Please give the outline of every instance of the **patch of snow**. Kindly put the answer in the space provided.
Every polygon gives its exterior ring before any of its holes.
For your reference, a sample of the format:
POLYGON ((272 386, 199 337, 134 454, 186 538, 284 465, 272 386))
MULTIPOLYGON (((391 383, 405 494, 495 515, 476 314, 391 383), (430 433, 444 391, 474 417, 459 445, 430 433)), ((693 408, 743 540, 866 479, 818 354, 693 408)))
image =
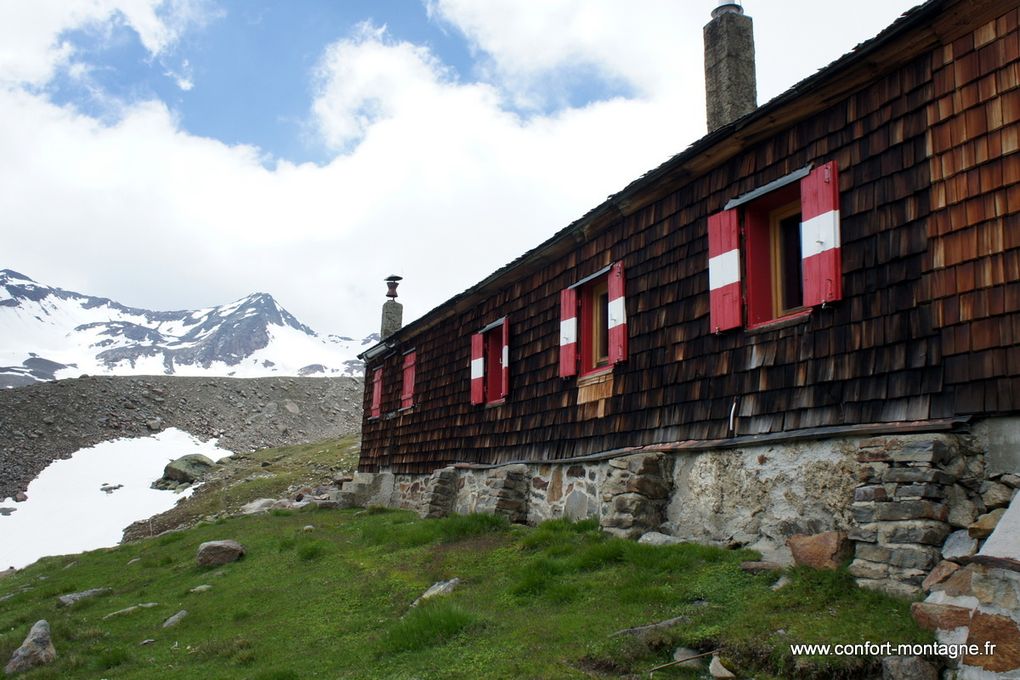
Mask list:
POLYGON ((188 454, 204 454, 215 461, 230 456, 231 452, 218 447, 215 440, 202 442, 186 432, 171 428, 149 437, 116 439, 77 451, 68 459, 53 461, 27 488, 28 500, 19 504, 8 498, 0 506, 16 509, 7 516, 0 515, 0 568, 21 568, 45 556, 75 553, 116 545, 120 540, 123 529, 135 521, 147 518, 172 508, 179 499, 190 494, 191 488, 181 493, 151 489, 151 483, 162 476, 163 469, 169 461, 188 454), (100 490, 104 484, 123 486, 110 493, 100 490))

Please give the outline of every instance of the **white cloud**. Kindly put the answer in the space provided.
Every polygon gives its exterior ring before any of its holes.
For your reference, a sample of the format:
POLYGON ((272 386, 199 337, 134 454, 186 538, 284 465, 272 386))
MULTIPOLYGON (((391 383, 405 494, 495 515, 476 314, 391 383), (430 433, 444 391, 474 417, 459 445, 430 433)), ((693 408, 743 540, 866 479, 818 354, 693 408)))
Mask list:
POLYGON ((218 13, 207 0, 32 0, 28 2, 10 1, 0 2, 0 84, 20 83, 39 86, 48 82, 59 68, 67 64, 74 54, 74 46, 63 36, 69 31, 80 30, 107 31, 113 22, 121 22, 136 32, 142 45, 153 56, 160 55, 172 47, 186 30, 205 23, 218 13))
MULTIPOLYGON (((518 256, 703 134, 700 40, 702 20, 676 2, 590 3, 547 2, 522 4, 494 0, 490 15, 451 0, 433 4, 432 12, 462 29, 485 59, 483 78, 456 77, 425 47, 393 39, 381 27, 366 23, 322 52, 315 75, 310 120, 335 158, 325 165, 268 162, 257 147, 229 145, 185 132, 166 105, 155 100, 122 107, 112 120, 100 121, 21 88, 0 88, 0 215, 5 215, 3 267, 11 267, 45 282, 153 308, 201 307, 233 300, 255 290, 268 290, 304 322, 321 331, 358 334, 376 330, 386 274, 404 275, 401 297, 410 320, 518 256), (542 115, 523 116, 508 109, 507 101, 549 99, 551 84, 575 69, 592 69, 636 94, 542 115)), ((138 0, 138 8, 117 3, 151 51, 165 50, 181 35, 149 21, 145 9, 159 4, 138 0)), ((38 40, 34 76, 21 82, 37 82, 71 53, 52 55, 66 21, 38 40)), ((6 61, 0 47, 0 73, 18 71, 6 61)), ((29 58, 18 68, 33 73, 29 58)), ((86 79, 88 66, 74 67, 86 79)))

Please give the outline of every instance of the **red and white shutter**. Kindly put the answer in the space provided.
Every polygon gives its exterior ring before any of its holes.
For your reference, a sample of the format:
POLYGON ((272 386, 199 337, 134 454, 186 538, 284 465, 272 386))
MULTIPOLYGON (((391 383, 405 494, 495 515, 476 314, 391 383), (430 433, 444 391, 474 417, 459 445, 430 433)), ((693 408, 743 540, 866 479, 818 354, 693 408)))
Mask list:
POLYGON ((616 262, 609 272, 607 285, 608 293, 608 360, 611 365, 626 360, 628 338, 625 301, 625 282, 623 262, 616 262))
POLYGON ((500 397, 505 398, 509 392, 509 316, 504 318, 502 326, 502 352, 501 356, 502 374, 501 392, 500 397))
POLYGON ((470 388, 471 392, 471 403, 476 405, 484 403, 485 399, 484 378, 484 364, 485 360, 484 353, 484 335, 480 333, 474 333, 471 337, 471 362, 470 366, 471 378, 470 388))
POLYGON ((577 300, 576 289, 569 288, 561 291, 560 351, 559 374, 561 378, 576 375, 577 371, 577 300))
POLYGON ((414 405, 414 392, 416 357, 416 352, 412 351, 404 355, 403 368, 403 380, 401 398, 401 408, 408 408, 414 405))
POLYGON ((370 413, 371 417, 379 417, 381 414, 381 407, 383 370, 381 367, 375 369, 373 372, 371 411, 370 413))
POLYGON ((738 214, 736 208, 708 216, 710 310, 710 326, 712 332, 719 332, 741 326, 741 293, 739 231, 738 214))
POLYGON ((801 237, 803 292, 803 306, 814 306, 842 298, 842 280, 841 267, 838 168, 833 160, 813 170, 801 180, 801 237))

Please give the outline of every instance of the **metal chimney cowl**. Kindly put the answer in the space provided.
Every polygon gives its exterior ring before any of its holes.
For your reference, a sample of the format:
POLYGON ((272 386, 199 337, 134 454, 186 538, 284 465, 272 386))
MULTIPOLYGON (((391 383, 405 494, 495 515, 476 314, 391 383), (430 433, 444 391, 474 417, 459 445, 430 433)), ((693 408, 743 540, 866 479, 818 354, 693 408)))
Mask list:
POLYGON ((705 55, 706 107, 708 132, 713 131, 756 109, 757 103, 753 25, 751 18, 745 15, 739 3, 722 0, 712 12, 712 18, 703 30, 705 55))
POLYGON ((386 295, 389 299, 383 304, 380 332, 381 339, 384 339, 396 332, 402 327, 402 304, 396 301, 397 293, 397 287, 403 278, 394 274, 384 279, 387 283, 388 289, 386 295))

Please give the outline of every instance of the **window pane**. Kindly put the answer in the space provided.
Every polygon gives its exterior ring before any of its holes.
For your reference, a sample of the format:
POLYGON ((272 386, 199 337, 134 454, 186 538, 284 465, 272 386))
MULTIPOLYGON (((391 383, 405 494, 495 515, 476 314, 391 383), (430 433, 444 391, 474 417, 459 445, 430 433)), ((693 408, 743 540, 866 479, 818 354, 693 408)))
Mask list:
POLYGON ((784 218, 779 223, 779 251, 778 255, 780 284, 780 303, 781 311, 793 309, 801 306, 803 297, 802 288, 801 250, 800 231, 801 214, 797 213, 784 218))

